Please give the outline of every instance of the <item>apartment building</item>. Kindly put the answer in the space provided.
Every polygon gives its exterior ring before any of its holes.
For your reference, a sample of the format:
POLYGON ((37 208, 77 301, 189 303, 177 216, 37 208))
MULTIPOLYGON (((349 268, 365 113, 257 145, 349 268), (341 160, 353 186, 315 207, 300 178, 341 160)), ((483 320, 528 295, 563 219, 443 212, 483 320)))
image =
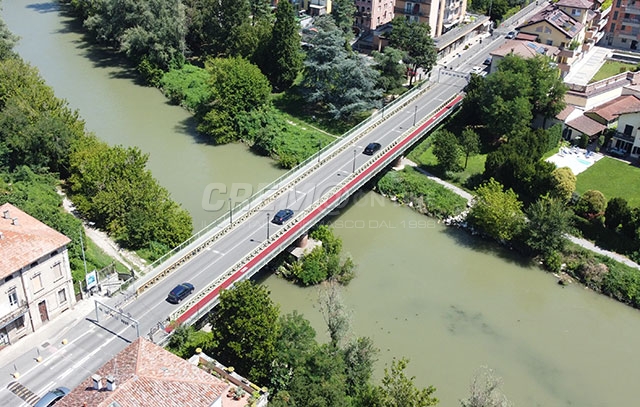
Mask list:
POLYGON ((6 203, 0 206, 0 346, 10 345, 20 338, 33 332, 47 322, 73 306, 75 299, 67 249, 70 239, 10 204, 6 203))
POLYGON ((632 0, 613 0, 612 10, 606 32, 606 44, 620 49, 635 50, 639 50, 640 32, 640 1, 632 0))
POLYGON ((394 10, 395 0, 355 0, 356 9, 355 26, 363 32, 372 31, 378 27, 392 21, 394 17, 394 10))
POLYGON ((431 28, 431 35, 435 38, 440 36, 458 24, 462 22, 466 14, 467 0, 414 0, 410 1, 402 0, 396 0, 396 5, 394 10, 395 16, 403 16, 410 21, 427 23, 431 28))

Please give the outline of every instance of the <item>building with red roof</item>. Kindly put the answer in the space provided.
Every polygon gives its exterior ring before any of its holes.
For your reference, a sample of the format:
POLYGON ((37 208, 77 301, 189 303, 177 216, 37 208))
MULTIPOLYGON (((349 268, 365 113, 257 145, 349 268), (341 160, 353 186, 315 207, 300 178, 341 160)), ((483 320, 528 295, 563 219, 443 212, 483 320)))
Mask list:
POLYGON ((71 307, 75 302, 73 285, 67 249, 70 239, 9 203, 0 206, 0 293, 0 339, 0 346, 10 345, 20 338, 36 330, 47 322, 71 307))

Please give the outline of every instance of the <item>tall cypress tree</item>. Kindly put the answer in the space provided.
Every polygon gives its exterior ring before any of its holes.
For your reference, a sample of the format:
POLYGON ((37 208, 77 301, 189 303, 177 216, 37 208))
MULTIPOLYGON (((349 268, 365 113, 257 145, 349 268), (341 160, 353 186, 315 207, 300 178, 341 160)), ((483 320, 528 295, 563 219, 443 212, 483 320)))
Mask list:
POLYGON ((298 32, 298 27, 292 5, 287 1, 281 1, 278 5, 276 13, 276 21, 274 25, 270 47, 271 52, 266 69, 266 73, 273 87, 281 91, 291 87, 302 67, 303 59, 298 32))

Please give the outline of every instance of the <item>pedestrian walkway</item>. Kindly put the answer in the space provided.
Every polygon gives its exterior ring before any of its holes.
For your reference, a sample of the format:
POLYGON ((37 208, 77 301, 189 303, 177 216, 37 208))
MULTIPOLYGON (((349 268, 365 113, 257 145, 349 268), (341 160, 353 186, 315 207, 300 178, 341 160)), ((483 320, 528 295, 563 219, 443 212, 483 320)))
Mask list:
POLYGON ((572 66, 570 71, 563 80, 567 83, 579 85, 587 85, 606 61, 612 55, 612 50, 601 47, 595 46, 579 61, 575 62, 572 66))

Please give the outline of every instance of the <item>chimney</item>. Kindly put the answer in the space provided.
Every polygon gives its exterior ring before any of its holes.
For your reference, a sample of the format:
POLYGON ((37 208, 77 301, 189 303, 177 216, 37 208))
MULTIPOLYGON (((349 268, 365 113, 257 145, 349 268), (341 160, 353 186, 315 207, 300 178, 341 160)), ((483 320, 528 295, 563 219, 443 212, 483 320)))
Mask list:
POLYGON ((16 217, 12 218, 12 225, 16 225, 17 227, 18 223, 18 219, 19 218, 16 217))
POLYGON ((4 210, 3 215, 3 216, 5 219, 9 219, 10 218, 10 214, 9 210, 4 210))
POLYGON ((96 374, 94 374, 93 376, 92 374, 93 388, 95 390, 101 390, 102 388, 102 378, 100 375, 96 374))
POLYGON ((106 387, 108 391, 114 391, 116 388, 115 378, 112 376, 110 375, 106 377, 106 381, 107 381, 106 387))
POLYGON ((3 239, 4 239, 4 235, 3 232, 0 232, 0 240, 3 239))

